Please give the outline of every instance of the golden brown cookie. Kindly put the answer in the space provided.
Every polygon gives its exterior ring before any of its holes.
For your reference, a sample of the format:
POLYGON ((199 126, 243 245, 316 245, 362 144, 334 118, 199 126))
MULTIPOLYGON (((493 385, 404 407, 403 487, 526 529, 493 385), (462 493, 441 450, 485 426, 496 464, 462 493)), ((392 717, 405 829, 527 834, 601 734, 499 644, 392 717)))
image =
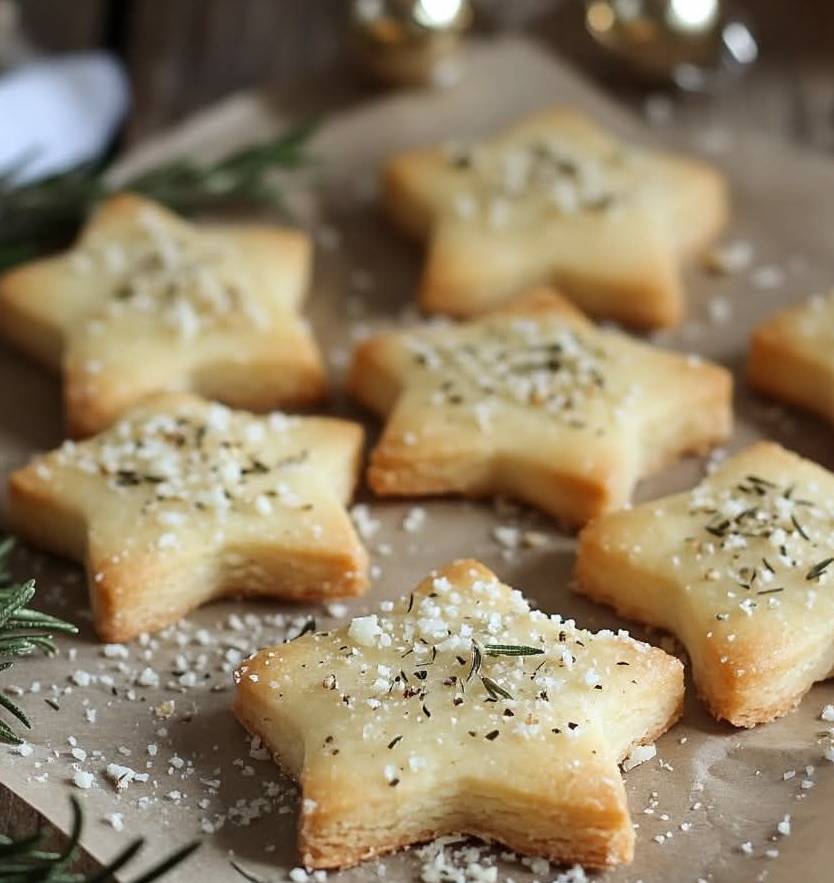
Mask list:
POLYGON ((392 157, 384 173, 384 205, 390 217, 406 233, 429 244, 419 301, 426 310, 467 317, 489 310, 533 284, 555 283, 587 313, 647 328, 677 324, 685 309, 680 264, 706 246, 724 225, 728 213, 726 185, 720 173, 699 160, 623 144, 580 113, 566 109, 551 109, 528 118, 505 131, 474 145, 412 150, 392 157))
POLYGON ((363 432, 357 424, 331 418, 291 417, 278 413, 259 417, 185 394, 161 394, 145 401, 108 430, 82 443, 68 442, 10 475, 9 520, 13 530, 36 546, 81 561, 86 569, 97 632, 104 641, 123 641, 170 624, 203 603, 225 596, 251 596, 304 600, 359 594, 366 585, 367 557, 345 509, 357 477, 363 432))
POLYGON ((66 414, 70 434, 81 437, 101 430, 146 395, 162 391, 193 391, 236 407, 259 411, 306 405, 320 399, 325 391, 324 369, 306 324, 297 312, 306 293, 311 253, 308 236, 290 229, 250 226, 194 227, 155 203, 128 193, 105 201, 85 229, 75 247, 65 254, 27 264, 0 277, 0 333, 8 341, 63 375, 66 414))
POLYGON ((834 423, 834 292, 811 298, 806 304, 780 311, 763 322, 754 330, 748 362, 748 377, 751 385, 760 391, 789 404, 794 404, 814 412, 834 423))
POLYGON ((821 467, 771 443, 759 443, 733 457, 693 490, 598 518, 581 534, 577 568, 578 591, 613 607, 622 615, 675 633, 689 651, 696 685, 714 716, 745 728, 780 717, 793 709, 815 681, 829 677, 834 660, 834 476, 821 467))
POLYGON ((498 841, 522 853, 599 868, 631 860, 635 838, 617 765, 635 745, 656 739, 679 718, 683 694, 682 666, 678 660, 621 632, 587 632, 558 616, 531 610, 526 600, 477 561, 458 561, 431 574, 412 594, 330 632, 309 633, 287 644, 262 650, 238 669, 234 710, 241 722, 267 745, 281 765, 299 780, 303 794, 298 847, 306 867, 339 867, 452 831, 498 841))
POLYGON ((430 326, 410 332, 384 333, 363 342, 356 352, 349 380, 350 391, 365 405, 388 418, 385 429, 372 455, 368 476, 373 491, 384 496, 459 493, 474 496, 508 494, 540 507, 563 522, 579 526, 593 516, 626 503, 637 481, 688 452, 703 452, 727 437, 731 427, 731 377, 725 369, 692 357, 664 351, 615 332, 598 329, 555 293, 541 289, 517 300, 505 308, 458 326, 430 326))

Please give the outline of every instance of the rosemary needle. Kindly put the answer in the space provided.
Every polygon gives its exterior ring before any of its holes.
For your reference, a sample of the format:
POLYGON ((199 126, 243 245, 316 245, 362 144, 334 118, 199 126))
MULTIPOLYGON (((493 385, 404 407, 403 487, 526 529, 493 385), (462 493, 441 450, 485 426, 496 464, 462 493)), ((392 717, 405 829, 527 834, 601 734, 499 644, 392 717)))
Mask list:
MULTIPOLYGON (((14 541, 8 537, 0 542, 0 672, 8 670, 17 659, 37 651, 52 654, 56 650, 53 638, 55 632, 74 633, 78 631, 74 625, 27 606, 36 594, 35 580, 30 580, 21 584, 13 584, 9 567, 9 561, 14 541)), ((30 720, 22 708, 4 694, 0 692, 0 708, 6 711, 27 729, 31 728, 30 720)), ((23 741, 6 721, 0 720, 0 740, 17 745, 23 741)))
MULTIPOLYGON (((37 883, 48 880, 52 883, 104 883, 113 879, 116 872, 131 862, 145 842, 140 838, 132 842, 105 867, 88 878, 73 872, 71 866, 77 855, 84 822, 81 806, 75 798, 71 797, 73 820, 67 844, 59 853, 41 849, 42 832, 15 840, 0 834, 0 879, 25 883, 37 883)), ((55 632, 74 633, 78 630, 74 625, 27 606, 36 593, 35 580, 19 584, 12 583, 9 562, 14 543, 11 537, 0 540, 0 672, 8 670, 16 659, 38 650, 52 654, 56 649, 52 637, 55 632)), ((187 858, 200 845, 193 842, 171 853, 132 882, 149 883, 160 878, 187 858)), ((4 694, 0 692, 0 709, 4 709, 26 727, 30 728, 31 724, 25 712, 4 694)), ((0 740, 19 745, 23 741, 5 721, 0 720, 0 740)))
POLYGON ((486 644, 483 649, 488 656, 523 656, 542 655, 546 651, 542 648, 525 645, 497 644, 486 644))
MULTIPOLYGON (((66 845, 59 853, 41 850, 42 832, 15 840, 0 834, 0 880, 8 880, 17 883, 39 883, 44 880, 53 883, 105 883, 115 879, 115 874, 131 862, 144 845, 144 840, 140 837, 127 845, 113 860, 100 870, 86 876, 72 871, 71 867, 77 856, 84 825, 84 816, 81 806, 75 797, 70 797, 73 815, 71 830, 66 845)), ((176 850, 135 879, 130 883, 148 883, 159 879, 188 858, 200 845, 196 840, 176 850)))

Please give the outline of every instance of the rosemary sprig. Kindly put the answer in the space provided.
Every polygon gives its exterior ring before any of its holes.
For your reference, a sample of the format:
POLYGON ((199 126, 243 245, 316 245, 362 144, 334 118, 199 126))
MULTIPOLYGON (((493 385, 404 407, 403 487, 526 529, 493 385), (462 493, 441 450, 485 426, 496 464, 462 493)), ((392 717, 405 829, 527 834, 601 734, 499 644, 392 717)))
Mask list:
POLYGON ((281 205, 281 194, 274 177, 275 171, 293 169, 309 162, 306 145, 317 125, 315 121, 308 121, 280 135, 234 152, 213 163, 201 163, 189 157, 175 159, 113 185, 106 167, 85 165, 36 182, 15 187, 12 182, 25 160, 14 168, 0 170, 0 271, 67 243, 99 201, 118 190, 135 192, 160 202, 177 212, 188 214, 233 205, 281 205))
MULTIPOLYGON (((51 883, 107 883, 115 880, 115 873, 128 865, 144 845, 144 840, 139 838, 131 842, 105 867, 89 876, 71 871, 71 867, 77 856, 84 823, 83 813, 80 805, 75 797, 71 797, 73 820, 68 842, 59 853, 41 850, 42 833, 38 831, 33 835, 16 840, 0 834, 0 880, 16 883, 40 883, 45 880, 51 883)), ((132 883, 149 883, 160 878, 187 859, 200 846, 196 840, 178 849, 135 879, 132 883)))
MULTIPOLYGON (((9 561, 14 542, 10 536, 0 542, 0 671, 8 670, 13 664, 15 658, 28 655, 38 650, 50 654, 56 651, 52 635, 57 632, 76 633, 77 629, 74 625, 26 606, 34 596, 36 591, 35 580, 30 580, 21 584, 12 583, 9 568, 9 561)), ((4 709, 28 729, 32 724, 23 709, 4 694, 0 692, 0 708, 4 709)), ((0 720, 0 741, 19 745, 23 741, 5 721, 0 720)))
MULTIPOLYGON (((472 660, 464 684, 470 682, 474 676, 479 676, 482 683, 491 699, 513 699, 512 695, 490 678, 480 674, 484 655, 491 657, 505 656, 512 657, 524 657, 544 654, 544 649, 527 645, 503 644, 485 644, 481 646, 478 642, 472 640, 472 660)), ((462 665, 464 660, 460 659, 462 665)))

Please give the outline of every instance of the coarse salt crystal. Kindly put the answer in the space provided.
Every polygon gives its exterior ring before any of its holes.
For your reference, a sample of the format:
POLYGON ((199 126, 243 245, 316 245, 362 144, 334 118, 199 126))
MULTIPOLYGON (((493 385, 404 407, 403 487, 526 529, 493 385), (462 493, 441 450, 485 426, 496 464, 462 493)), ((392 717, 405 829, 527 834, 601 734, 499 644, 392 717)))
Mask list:
POLYGON ((426 511, 421 507, 414 507, 410 508, 403 520, 402 525, 403 529, 408 532, 416 532, 422 527, 426 519, 426 511))
POLYGON ((128 648, 122 644, 106 644, 102 649, 102 655, 107 658, 128 658, 129 654, 128 648))
POLYGON ((94 782, 94 775, 88 771, 78 770, 73 774, 73 782, 76 787, 83 790, 87 790, 91 788, 94 782))
POLYGON ((356 642, 364 646, 373 646, 376 642, 377 637, 382 634, 382 630, 379 625, 377 615, 372 614, 367 616, 359 617, 354 618, 351 622, 348 631, 348 636, 356 642))
POLYGON ((141 686, 152 687, 158 687, 160 682, 159 676, 155 670, 149 667, 145 667, 140 673, 136 679, 136 683, 141 686))
POLYGON ((738 273, 749 268, 752 263, 754 254, 753 245, 749 241, 737 240, 716 247, 709 254, 707 260, 708 267, 715 272, 723 274, 731 274, 738 273))
POLYGON ((622 763, 622 769, 627 772, 639 765, 655 757, 657 753, 656 747, 653 743, 649 745, 635 746, 631 750, 622 763))

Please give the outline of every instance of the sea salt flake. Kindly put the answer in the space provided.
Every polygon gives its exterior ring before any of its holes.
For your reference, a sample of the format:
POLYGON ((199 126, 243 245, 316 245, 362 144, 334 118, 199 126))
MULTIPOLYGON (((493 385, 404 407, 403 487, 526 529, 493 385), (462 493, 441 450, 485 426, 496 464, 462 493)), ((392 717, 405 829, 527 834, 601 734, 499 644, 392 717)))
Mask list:
POLYGON ((83 790, 87 790, 91 788, 94 782, 94 775, 88 771, 78 770, 73 774, 73 782, 76 787, 83 790))
POLYGON ((376 614, 354 618, 351 622, 348 631, 348 636, 357 643, 366 646, 375 646, 377 639, 383 633, 378 623, 378 618, 376 614))
POLYGON ((622 769, 627 772, 639 765, 655 757, 657 753, 656 747, 653 743, 649 745, 635 746, 631 750, 622 763, 622 769))

